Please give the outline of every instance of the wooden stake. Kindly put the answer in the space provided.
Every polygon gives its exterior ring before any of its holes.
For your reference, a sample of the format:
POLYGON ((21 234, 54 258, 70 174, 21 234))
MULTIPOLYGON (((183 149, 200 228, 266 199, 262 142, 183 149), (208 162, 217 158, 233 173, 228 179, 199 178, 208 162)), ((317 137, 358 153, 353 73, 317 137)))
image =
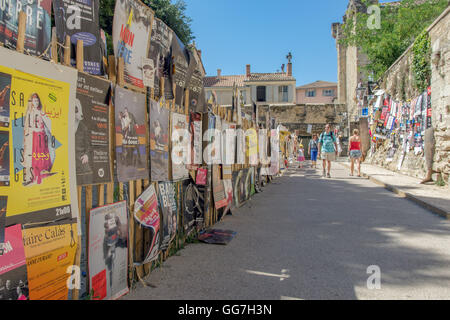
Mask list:
POLYGON ((115 58, 113 55, 109 55, 111 56, 108 56, 108 73, 110 81, 114 83, 116 82, 116 63, 115 58))
POLYGON ((118 64, 117 73, 116 78, 117 76, 117 84, 122 87, 123 87, 125 82, 124 81, 124 60, 122 57, 118 59, 118 64))
POLYGON ((65 66, 70 66, 71 64, 71 40, 69 35, 66 35, 65 39, 64 58, 64 62, 63 62, 65 66))
POLYGON ((24 52, 24 48, 26 29, 26 15, 24 11, 20 11, 19 13, 18 22, 18 34, 17 38, 16 51, 22 53, 24 52))
POLYGON ((77 40, 76 53, 76 66, 79 72, 84 72, 84 53, 83 44, 83 40, 77 40))
POLYGON ((55 63, 58 63, 57 43, 56 27, 53 27, 52 30, 51 51, 51 61, 55 63))

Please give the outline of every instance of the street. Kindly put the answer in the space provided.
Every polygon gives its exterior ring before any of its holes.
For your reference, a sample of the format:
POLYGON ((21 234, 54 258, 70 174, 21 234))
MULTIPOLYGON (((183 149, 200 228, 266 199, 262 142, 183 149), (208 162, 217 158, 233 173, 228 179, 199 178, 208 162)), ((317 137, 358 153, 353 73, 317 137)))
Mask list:
POLYGON ((123 299, 216 300, 283 299, 450 299, 450 222, 441 218, 363 178, 349 177, 348 169, 334 162, 331 179, 321 178, 321 165, 317 171, 310 169, 289 169, 284 175, 265 187, 263 193, 257 194, 247 203, 214 227, 221 229, 229 229, 237 232, 236 237, 226 246, 218 246, 199 243, 189 245, 177 255, 169 258, 160 269, 154 270, 146 281, 152 285, 144 288, 141 284, 123 299), (379 266, 381 273, 381 289, 368 289, 367 280, 372 274, 367 273, 368 266, 379 266))

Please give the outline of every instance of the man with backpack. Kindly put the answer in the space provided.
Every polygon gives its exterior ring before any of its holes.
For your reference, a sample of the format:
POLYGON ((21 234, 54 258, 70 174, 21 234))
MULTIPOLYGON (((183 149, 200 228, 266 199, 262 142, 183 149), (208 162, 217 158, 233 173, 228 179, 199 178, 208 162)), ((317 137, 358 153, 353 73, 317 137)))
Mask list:
POLYGON ((335 134, 331 130, 331 125, 327 124, 325 127, 325 131, 320 135, 319 142, 319 156, 323 161, 323 177, 331 178, 330 172, 331 170, 331 162, 336 160, 336 158, 338 151, 335 134), (328 168, 326 165, 328 162, 328 168))

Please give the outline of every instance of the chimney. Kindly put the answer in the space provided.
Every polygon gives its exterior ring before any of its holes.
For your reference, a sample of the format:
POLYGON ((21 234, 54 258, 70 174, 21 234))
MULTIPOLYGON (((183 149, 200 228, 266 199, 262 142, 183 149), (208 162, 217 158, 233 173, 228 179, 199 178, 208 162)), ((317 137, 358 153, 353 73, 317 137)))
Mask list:
POLYGON ((287 76, 292 76, 292 64, 290 61, 287 65, 287 76))
POLYGON ((221 69, 217 69, 217 77, 220 77, 221 75, 221 69))
POLYGON ((250 77, 251 73, 251 67, 249 63, 247 66, 246 64, 246 76, 249 77, 250 77))

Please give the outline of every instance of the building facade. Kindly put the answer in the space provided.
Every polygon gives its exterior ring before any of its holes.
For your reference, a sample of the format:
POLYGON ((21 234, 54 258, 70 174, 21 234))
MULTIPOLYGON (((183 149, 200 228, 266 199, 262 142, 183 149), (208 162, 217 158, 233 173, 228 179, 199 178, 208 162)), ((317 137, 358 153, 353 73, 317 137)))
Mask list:
POLYGON ((336 102, 337 98, 337 83, 333 82, 328 82, 319 80, 319 81, 314 82, 306 85, 300 86, 296 88, 296 104, 330 104, 336 102))

